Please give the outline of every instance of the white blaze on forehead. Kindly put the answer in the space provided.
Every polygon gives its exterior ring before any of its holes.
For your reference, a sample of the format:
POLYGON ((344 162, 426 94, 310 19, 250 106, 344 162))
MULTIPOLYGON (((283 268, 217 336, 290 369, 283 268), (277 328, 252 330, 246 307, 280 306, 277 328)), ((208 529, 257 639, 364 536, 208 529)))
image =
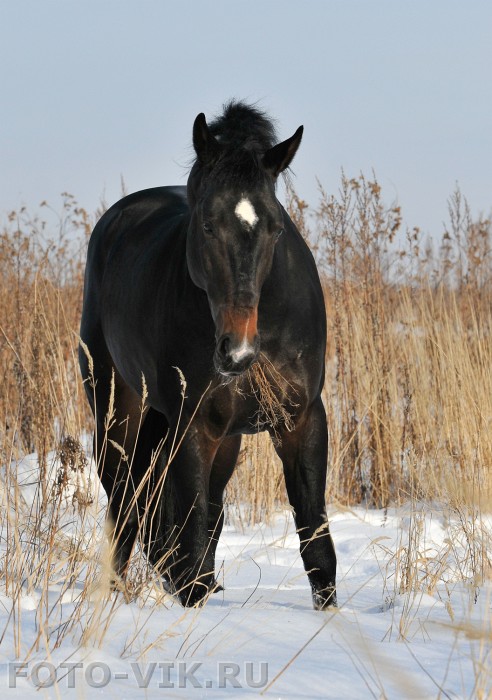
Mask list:
POLYGON ((258 217, 252 204, 248 199, 243 197, 238 203, 235 209, 235 213, 240 220, 245 223, 250 227, 252 227, 258 222, 258 217))

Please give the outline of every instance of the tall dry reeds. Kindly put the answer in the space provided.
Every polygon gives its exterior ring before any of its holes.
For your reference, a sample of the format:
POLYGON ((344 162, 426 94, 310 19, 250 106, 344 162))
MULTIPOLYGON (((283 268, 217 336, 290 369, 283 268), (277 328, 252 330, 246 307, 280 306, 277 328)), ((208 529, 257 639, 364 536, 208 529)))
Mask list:
MULTIPOLYGON (((325 400, 330 440, 328 498, 346 504, 365 503, 372 506, 440 500, 460 519, 475 575, 485 577, 490 565, 481 515, 490 507, 492 450, 492 308, 491 265, 492 229, 489 219, 472 220, 465 198, 457 190, 450 199, 449 224, 439 241, 426 242, 418 229, 403 231, 399 206, 386 206, 377 179, 342 177, 338 195, 327 195, 322 189, 319 204, 313 209, 291 192, 289 210, 313 250, 325 289, 328 319, 325 400)), ((30 217, 26 211, 12 212, 0 235, 0 448, 1 483, 0 536, 7 545, 0 566, 7 595, 14 596, 45 581, 58 574, 71 580, 84 568, 97 566, 87 559, 87 537, 64 536, 61 502, 69 493, 76 522, 82 521, 94 498, 94 483, 84 482, 85 457, 79 440, 93 429, 80 380, 77 355, 85 250, 93 219, 67 194, 59 216, 44 206, 40 211, 47 216, 30 217), (26 502, 16 469, 21 456, 36 452, 31 483, 36 485, 31 502, 26 502), (48 473, 61 457, 62 470, 54 477, 48 473)), ((268 518, 287 502, 281 468, 269 439, 262 435, 245 438, 239 464, 227 490, 227 517, 249 524, 268 518)), ((50 618, 48 598, 40 604, 40 618, 50 618)), ((407 579, 413 562, 404 560, 407 579)))
MULTIPOLYGON (((338 195, 328 195, 320 188, 320 202, 313 210, 292 191, 289 211, 313 249, 325 289, 329 327, 325 397, 330 437, 329 495, 346 503, 366 502, 383 506, 403 500, 416 491, 429 499, 449 492, 452 483, 462 493, 479 489, 482 498, 489 495, 491 397, 491 222, 487 219, 472 220, 466 200, 458 190, 450 197, 449 224, 439 242, 428 243, 417 229, 403 232, 399 206, 386 206, 376 179, 342 177, 338 195)), ((86 243, 93 221, 69 194, 64 196, 60 216, 45 206, 40 210, 46 217, 30 217, 26 211, 12 212, 0 236, 0 376, 2 380, 0 395, 1 460, 4 465, 15 455, 37 452, 43 481, 47 455, 67 434, 76 438, 93 427, 82 393, 76 357, 86 243)), ((229 489, 230 498, 248 505, 248 520, 264 516, 285 497, 279 465, 264 438, 245 438, 240 467, 229 489)))
POLYGON ((457 189, 449 201, 449 225, 438 244, 426 241, 418 229, 403 232, 399 206, 385 206, 377 179, 342 177, 339 194, 329 196, 321 189, 320 203, 309 219, 309 209, 294 196, 290 204, 303 229, 311 230, 310 238, 326 290, 329 325, 326 394, 330 440, 330 476, 328 487, 331 496, 350 504, 364 500, 378 507, 400 502, 415 494, 428 499, 469 495, 473 503, 478 496, 484 501, 490 497, 492 394, 491 371, 492 351, 491 222, 487 219, 472 220, 466 200, 457 189))

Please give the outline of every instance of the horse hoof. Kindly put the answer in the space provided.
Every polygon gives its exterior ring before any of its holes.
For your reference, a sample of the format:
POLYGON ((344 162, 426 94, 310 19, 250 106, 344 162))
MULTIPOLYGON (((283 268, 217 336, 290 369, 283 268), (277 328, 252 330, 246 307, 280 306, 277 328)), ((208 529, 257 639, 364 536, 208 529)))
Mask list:
POLYGON ((207 581, 194 580, 194 581, 175 592, 184 607, 198 607, 202 605, 207 601, 208 597, 212 594, 218 593, 224 590, 223 586, 217 582, 216 578, 212 578, 207 581))
POLYGON ((201 607, 205 602, 211 591, 210 587, 200 582, 194 582, 191 587, 187 587, 179 592, 178 596, 183 607, 201 607))
POLYGON ((314 609, 318 611, 328 610, 330 608, 338 608, 336 590, 335 586, 333 586, 322 590, 316 591, 313 590, 312 596, 314 609))
POLYGON ((109 579, 109 587, 112 592, 119 592, 123 591, 126 587, 126 580, 124 575, 116 573, 117 572, 112 572, 109 579))
POLYGON ((123 596, 126 604, 131 603, 139 593, 139 588, 133 585, 122 575, 115 573, 113 573, 110 578, 109 585, 109 590, 113 593, 121 593, 123 596))
POLYGON ((197 585, 202 587, 197 592, 189 591, 189 587, 183 590, 179 590, 167 576, 163 576, 161 580, 165 591, 170 594, 177 597, 184 607, 192 607, 198 604, 203 604, 210 593, 211 594, 218 593, 224 591, 224 587, 215 580, 209 585, 198 582, 194 583, 194 589, 197 585))

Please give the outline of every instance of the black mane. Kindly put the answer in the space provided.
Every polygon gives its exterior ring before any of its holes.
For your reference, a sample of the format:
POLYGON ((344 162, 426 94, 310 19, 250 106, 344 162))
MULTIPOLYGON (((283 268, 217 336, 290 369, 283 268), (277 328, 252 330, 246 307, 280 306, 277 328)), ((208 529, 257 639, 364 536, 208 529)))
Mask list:
MULTIPOLYGON (((210 122, 209 127, 210 132, 218 141, 221 147, 221 152, 219 157, 213 165, 213 178, 217 185, 226 185, 240 187, 245 187, 256 184, 261 180, 267 177, 262 164, 263 154, 278 142, 273 122, 266 114, 255 107, 242 101, 231 100, 224 105, 222 114, 210 122)), ((196 161, 193 169, 195 173, 202 171, 200 163, 196 161)))
POLYGON ((219 141, 226 151, 236 150, 240 148, 259 153, 263 153, 277 143, 275 128, 272 121, 266 114, 255 107, 240 101, 231 100, 223 106, 223 114, 212 121, 209 126, 211 132, 219 141))

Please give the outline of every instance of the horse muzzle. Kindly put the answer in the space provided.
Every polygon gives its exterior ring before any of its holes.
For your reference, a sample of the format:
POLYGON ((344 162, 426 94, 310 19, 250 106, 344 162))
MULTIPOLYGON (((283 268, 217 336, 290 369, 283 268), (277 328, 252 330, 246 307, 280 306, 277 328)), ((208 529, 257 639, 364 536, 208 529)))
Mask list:
POLYGON ((216 333, 217 341, 214 356, 214 364, 217 371, 221 374, 227 376, 237 376, 248 370, 258 357, 260 344, 257 328, 257 308, 231 307, 221 307, 216 317, 216 333))

